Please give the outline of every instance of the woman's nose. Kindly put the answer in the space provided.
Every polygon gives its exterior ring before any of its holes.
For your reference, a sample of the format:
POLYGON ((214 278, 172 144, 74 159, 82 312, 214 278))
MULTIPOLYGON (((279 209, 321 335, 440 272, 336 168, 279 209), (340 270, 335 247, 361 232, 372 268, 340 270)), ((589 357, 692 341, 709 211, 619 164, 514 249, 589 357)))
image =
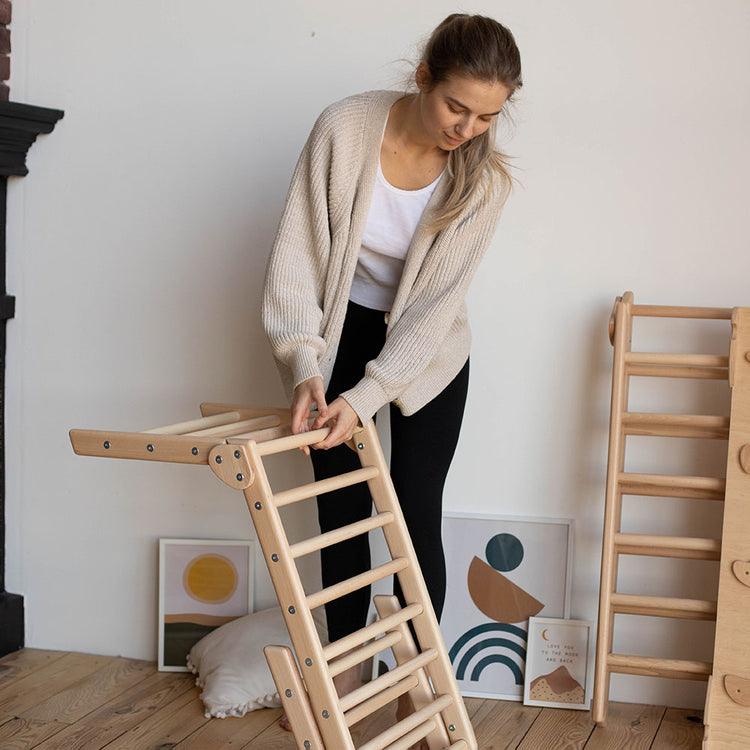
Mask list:
POLYGON ((473 119, 469 117, 465 117, 460 119, 456 127, 456 131, 460 136, 462 138, 468 139, 472 137, 473 133, 473 119))

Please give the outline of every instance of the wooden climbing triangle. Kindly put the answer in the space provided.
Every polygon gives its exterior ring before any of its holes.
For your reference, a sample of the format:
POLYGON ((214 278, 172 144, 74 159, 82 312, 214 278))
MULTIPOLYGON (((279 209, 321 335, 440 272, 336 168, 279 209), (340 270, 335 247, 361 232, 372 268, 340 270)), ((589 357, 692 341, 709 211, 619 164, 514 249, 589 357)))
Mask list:
POLYGON ((263 458, 320 442, 328 433, 326 429, 291 435, 289 411, 208 403, 201 405, 201 418, 139 432, 72 430, 70 434, 75 453, 82 455, 206 465, 228 486, 243 491, 295 651, 271 644, 264 650, 299 750, 355 750, 350 727, 407 692, 415 708, 414 713, 359 746, 358 750, 405 750, 424 738, 431 750, 476 750, 477 745, 379 443, 373 422, 356 433, 350 445, 360 458, 361 469, 276 493, 270 486, 263 458), (360 482, 367 482, 376 512, 369 518, 289 545, 278 508, 360 482), (331 545, 378 528, 382 529, 391 557, 390 561, 338 584, 307 594, 303 588, 296 563, 300 558, 331 545), (321 643, 311 610, 391 575, 397 576, 407 603, 403 609, 394 596, 375 596, 378 619, 361 630, 330 644, 321 643), (339 699, 332 677, 390 647, 398 666, 339 699))

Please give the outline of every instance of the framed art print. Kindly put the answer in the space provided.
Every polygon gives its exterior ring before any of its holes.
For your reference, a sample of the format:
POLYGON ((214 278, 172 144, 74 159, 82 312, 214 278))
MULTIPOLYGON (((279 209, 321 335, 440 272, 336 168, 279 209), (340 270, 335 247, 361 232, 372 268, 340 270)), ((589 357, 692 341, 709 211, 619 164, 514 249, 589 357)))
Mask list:
POLYGON ((253 612, 253 574, 254 542, 246 540, 159 539, 158 667, 162 671, 187 671, 186 658, 193 645, 214 629, 227 622, 253 612))
POLYGON ((537 616, 567 618, 569 614, 573 524, 571 520, 446 513, 443 518, 443 534, 446 557, 447 577, 446 600, 441 621, 441 628, 461 692, 466 696, 522 701, 523 696, 529 618, 537 616))
POLYGON ((589 621, 545 618, 531 618, 529 622, 528 641, 524 695, 524 703, 528 705, 588 710, 591 701, 593 662, 592 654, 593 634, 593 623, 589 621))

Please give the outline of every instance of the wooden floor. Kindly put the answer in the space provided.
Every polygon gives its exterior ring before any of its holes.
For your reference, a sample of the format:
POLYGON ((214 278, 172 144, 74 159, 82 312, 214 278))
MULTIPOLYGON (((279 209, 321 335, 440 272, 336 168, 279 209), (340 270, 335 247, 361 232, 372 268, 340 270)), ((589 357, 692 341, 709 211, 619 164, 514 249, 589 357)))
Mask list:
MULTIPOLYGON (((242 718, 207 719, 191 674, 158 672, 153 663, 129 659, 53 651, 25 649, 0 659, 0 749, 21 750, 28 748, 71 750, 107 748, 111 750, 165 750, 169 749, 218 750, 222 748, 257 750, 295 750, 293 738, 277 727, 280 709, 257 710, 242 718)), ((611 703, 607 728, 594 726, 589 712, 528 707, 519 703, 467 698, 466 702, 481 750, 575 750, 656 750, 700 748, 703 730, 698 712, 629 704, 611 703)), ((388 707, 356 726, 356 744, 394 723, 393 709, 388 707)))

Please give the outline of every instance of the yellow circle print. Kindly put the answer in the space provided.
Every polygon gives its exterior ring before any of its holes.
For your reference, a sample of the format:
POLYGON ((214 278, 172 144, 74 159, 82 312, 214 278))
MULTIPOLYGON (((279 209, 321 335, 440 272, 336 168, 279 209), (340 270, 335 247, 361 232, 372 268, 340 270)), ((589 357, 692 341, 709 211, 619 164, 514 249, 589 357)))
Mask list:
POLYGON ((196 556, 187 564, 183 576, 183 584, 188 595, 199 602, 211 604, 218 604, 228 601, 236 590, 238 582, 238 575, 234 563, 226 557, 213 553, 196 556))

